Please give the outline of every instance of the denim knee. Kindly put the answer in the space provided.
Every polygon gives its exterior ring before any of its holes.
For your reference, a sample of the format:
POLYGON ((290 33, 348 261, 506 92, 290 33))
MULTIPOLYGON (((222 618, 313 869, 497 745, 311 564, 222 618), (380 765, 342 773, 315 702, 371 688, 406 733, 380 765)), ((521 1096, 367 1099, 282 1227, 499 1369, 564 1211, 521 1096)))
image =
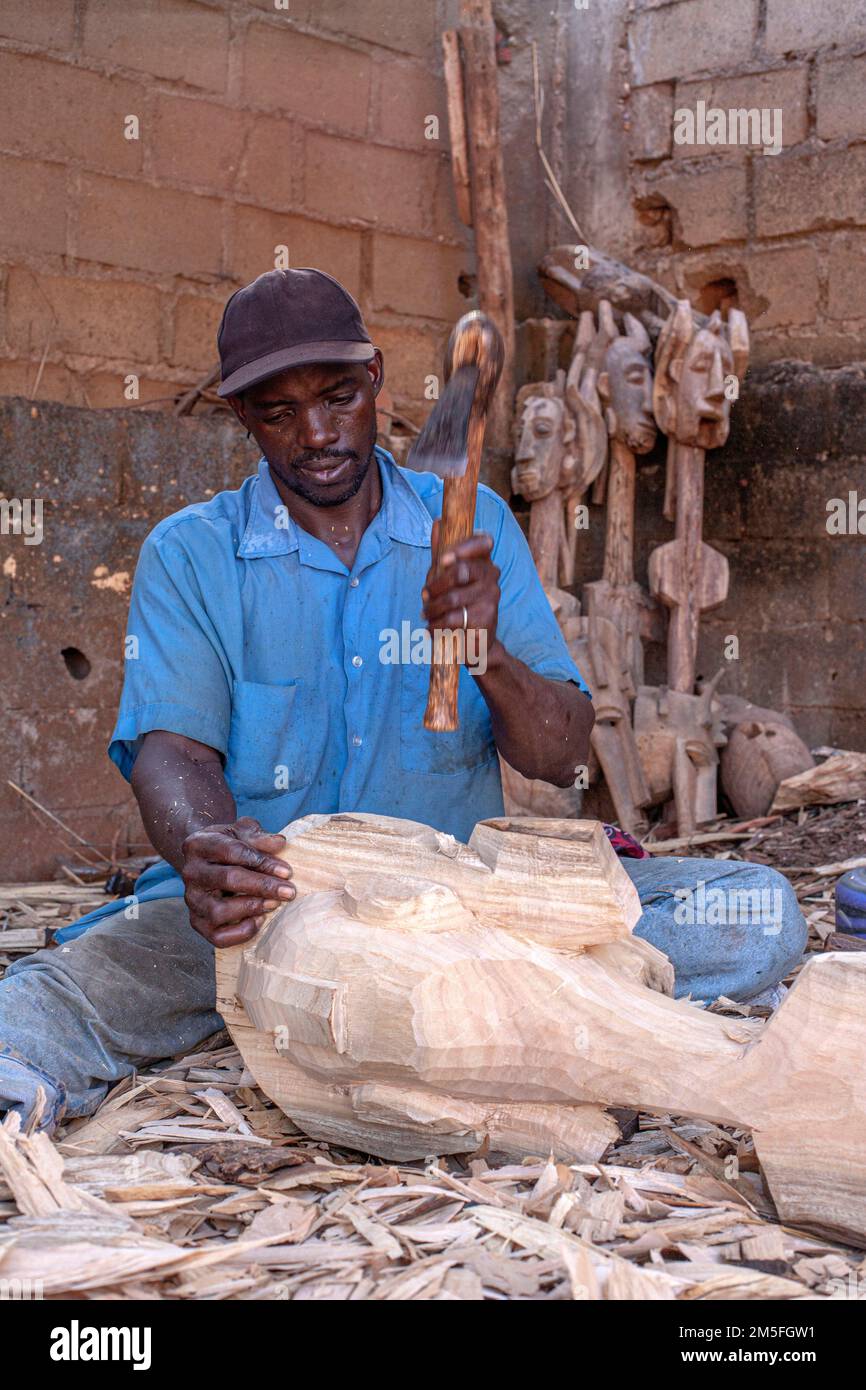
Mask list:
POLYGON ((798 962, 806 943, 807 928, 791 886, 775 869, 731 860, 659 859, 623 863, 637 887, 644 913, 634 932, 664 951, 675 966, 677 996, 689 994, 695 999, 709 1000, 721 994, 745 1000, 780 982, 798 962))

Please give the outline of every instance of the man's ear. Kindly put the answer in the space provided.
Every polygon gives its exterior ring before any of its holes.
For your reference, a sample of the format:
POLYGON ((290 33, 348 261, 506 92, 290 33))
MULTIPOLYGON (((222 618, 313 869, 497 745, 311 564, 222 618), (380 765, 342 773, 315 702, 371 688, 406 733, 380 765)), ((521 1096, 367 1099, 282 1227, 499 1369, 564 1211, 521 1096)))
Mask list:
POLYGON ((243 427, 249 429, 243 393, 239 394, 232 394, 226 397, 228 403, 243 427))
POLYGON ((378 348, 374 350, 374 356, 365 364, 371 379, 374 397, 378 396, 385 381, 384 362, 382 352, 378 348))

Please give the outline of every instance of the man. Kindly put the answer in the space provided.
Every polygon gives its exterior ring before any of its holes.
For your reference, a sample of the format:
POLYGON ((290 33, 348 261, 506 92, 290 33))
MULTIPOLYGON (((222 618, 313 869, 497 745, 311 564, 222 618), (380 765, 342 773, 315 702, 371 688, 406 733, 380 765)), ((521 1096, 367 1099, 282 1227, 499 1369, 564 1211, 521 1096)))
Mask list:
MULTIPOLYGON (((400 469, 376 443, 375 403, 384 368, 352 297, 330 276, 311 269, 268 272, 228 300, 219 334, 223 394, 263 451, 258 473, 240 487, 161 521, 142 546, 130 605, 125 683, 110 755, 133 786, 150 839, 164 859, 141 877, 133 899, 111 904, 58 935, 59 946, 21 960, 0 983, 0 1108, 32 1109, 41 1085, 49 1101, 41 1123, 92 1112, 113 1082, 147 1062, 187 1050, 222 1026, 215 1008, 213 950, 251 939, 268 911, 295 896, 289 867, 279 859, 282 826, 307 813, 363 810, 422 820, 465 840, 477 820, 503 813, 497 753, 526 776, 568 786, 587 759, 593 707, 540 586, 528 548, 507 505, 486 487, 479 491, 476 534, 431 565, 443 490, 439 478, 400 469), (478 661, 460 674, 459 731, 435 735, 422 727, 430 668, 413 660, 391 661, 391 633, 440 628, 473 632, 478 661)), ((716 862, 625 859, 646 908, 638 931, 667 950, 676 964, 679 991, 704 1000, 722 992, 747 997, 778 981, 799 957, 806 932, 787 883, 769 871, 716 862), (746 930, 676 924, 677 891, 725 878, 782 893, 781 907, 746 930)))

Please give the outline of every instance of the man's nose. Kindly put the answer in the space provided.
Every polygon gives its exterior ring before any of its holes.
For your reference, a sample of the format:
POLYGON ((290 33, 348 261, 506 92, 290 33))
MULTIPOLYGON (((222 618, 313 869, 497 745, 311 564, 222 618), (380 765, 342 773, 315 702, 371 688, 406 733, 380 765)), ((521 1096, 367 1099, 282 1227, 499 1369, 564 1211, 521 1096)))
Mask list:
POLYGON ((339 440, 340 434, 325 405, 315 405, 301 411, 299 421, 298 442, 304 449, 313 450, 332 446, 339 440))

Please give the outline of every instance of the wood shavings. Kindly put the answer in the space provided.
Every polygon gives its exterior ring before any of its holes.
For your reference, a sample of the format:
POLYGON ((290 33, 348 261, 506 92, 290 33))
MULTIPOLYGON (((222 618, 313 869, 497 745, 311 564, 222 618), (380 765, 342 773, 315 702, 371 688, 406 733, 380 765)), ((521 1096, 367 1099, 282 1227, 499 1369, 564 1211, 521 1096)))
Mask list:
MULTIPOLYGON (((42 1280, 48 1296, 126 1299, 306 1301, 698 1300, 825 1299, 863 1288, 864 1252, 778 1224, 764 1188, 749 1133, 673 1115, 641 1115, 638 1128, 594 1163, 564 1165, 539 1152, 530 1162, 492 1165, 482 1155, 465 1162, 440 1154, 425 1162, 387 1164, 310 1140, 261 1094, 224 1033, 190 1053, 119 1083, 93 1117, 68 1122, 54 1138, 24 1134, 13 1116, 0 1129, 0 1256, 4 1277, 42 1280)), ((831 932, 833 879, 866 848, 866 804, 854 803, 749 823, 719 822, 735 839, 699 842, 678 852, 727 854, 786 870, 811 923, 810 949, 822 949, 831 932)), ((0 891, 0 917, 11 931, 50 932, 104 899, 100 886, 12 885, 0 891)), ((715 1008, 744 1040, 767 1025, 767 1010, 723 999, 715 1008)))

